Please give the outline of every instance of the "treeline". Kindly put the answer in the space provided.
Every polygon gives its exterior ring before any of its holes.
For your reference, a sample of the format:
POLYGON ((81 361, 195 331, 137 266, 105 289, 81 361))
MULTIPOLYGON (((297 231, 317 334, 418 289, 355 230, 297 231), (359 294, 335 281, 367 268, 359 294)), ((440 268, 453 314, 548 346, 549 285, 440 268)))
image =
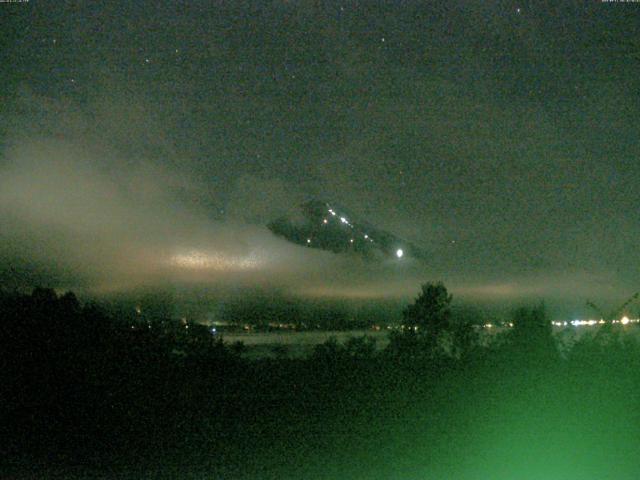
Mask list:
MULTIPOLYGON (((417 299, 403 311, 404 329, 393 333, 388 348, 378 349, 369 337, 354 338, 342 344, 332 340, 317 346, 307 359, 289 358, 285 350, 275 350, 272 357, 254 361, 243 359, 241 346, 229 347, 205 331, 169 335, 156 328, 136 328, 110 317, 94 305, 81 305, 72 293, 57 296, 53 290, 37 289, 30 295, 3 295, 0 299, 1 470, 17 478, 26 471, 42 479, 75 464, 83 478, 96 471, 116 477, 190 478, 393 478, 419 467, 430 470, 436 478, 466 478, 441 469, 486 450, 507 464, 517 457, 548 458, 549 451, 567 453, 599 446, 592 459, 606 455, 618 462, 609 469, 638 467, 616 456, 640 432, 631 425, 640 391, 640 349, 629 329, 603 329, 583 337, 561 355, 543 305, 514 311, 513 327, 489 343, 482 343, 475 327, 455 317, 450 296, 443 284, 426 284, 417 299), (605 423, 617 427, 596 437, 578 434, 605 423)), ((495 462, 476 464, 474 472, 490 477, 495 462)), ((543 461, 531 460, 529 470, 544 474, 543 461)), ((586 465, 598 471, 590 458, 586 465)))
POLYGON ((148 445, 157 445, 165 431, 175 431, 178 420, 177 412, 191 407, 181 388, 185 381, 196 381, 199 372, 206 372, 214 382, 219 375, 231 376, 241 361, 235 350, 224 345, 221 340, 197 329, 192 334, 185 328, 181 335, 170 335, 158 328, 149 328, 144 324, 131 324, 111 317, 94 304, 82 305, 72 292, 59 296, 52 289, 36 288, 31 295, 7 294, 0 295, 0 433, 0 458, 9 463, 24 453, 40 459, 124 454, 129 446, 143 447, 152 428, 155 432, 148 445))

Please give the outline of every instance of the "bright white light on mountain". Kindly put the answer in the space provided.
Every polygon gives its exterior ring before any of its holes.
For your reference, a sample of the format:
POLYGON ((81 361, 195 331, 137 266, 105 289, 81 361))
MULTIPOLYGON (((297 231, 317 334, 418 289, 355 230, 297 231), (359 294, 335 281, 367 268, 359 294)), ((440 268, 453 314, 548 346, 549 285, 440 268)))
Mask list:
POLYGON ((402 249, 398 249, 396 252, 396 256, 399 258, 402 258, 404 254, 403 250, 402 249))

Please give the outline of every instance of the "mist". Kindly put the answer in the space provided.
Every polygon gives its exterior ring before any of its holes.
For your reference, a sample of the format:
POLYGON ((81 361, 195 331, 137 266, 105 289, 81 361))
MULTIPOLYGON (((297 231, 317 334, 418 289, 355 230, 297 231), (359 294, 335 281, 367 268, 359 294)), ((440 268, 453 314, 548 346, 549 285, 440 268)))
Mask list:
MULTIPOLYGON (((282 179, 241 175, 229 191, 218 192, 190 169, 192 160, 167 147, 156 125, 145 125, 147 115, 138 115, 145 108, 134 103, 118 113, 90 104, 85 107, 24 93, 15 100, 14 111, 23 111, 23 129, 6 143, 0 166, 0 220, 2 224, 2 276, 5 283, 21 286, 35 283, 96 293, 140 288, 197 285, 271 288, 312 296, 379 296, 403 294, 422 277, 409 260, 401 275, 385 264, 369 264, 357 258, 304 248, 276 238, 264 225, 270 218, 295 209, 305 197, 303 193, 282 179), (38 123, 29 123, 29 118, 38 118, 38 123)), ((124 99, 114 98, 114 104, 124 106, 124 99)))
POLYGON ((193 138, 187 138, 176 117, 189 113, 174 110, 172 102, 154 102, 138 87, 123 89, 119 81, 105 77, 97 84, 102 87, 80 101, 63 95, 54 99, 24 88, 3 108, 13 122, 0 156, 0 275, 5 287, 16 288, 44 285, 97 295, 153 288, 185 290, 205 287, 219 293, 256 288, 309 298, 385 299, 390 298, 410 300, 425 280, 443 279, 458 298, 479 303, 515 303, 545 298, 562 315, 584 314, 584 298, 617 301, 629 290, 614 275, 570 269, 561 273, 492 271, 490 267, 478 275, 475 265, 462 262, 454 251, 436 245, 428 238, 415 239, 434 254, 428 265, 413 259, 371 262, 355 256, 337 254, 297 246, 273 235, 264 224, 282 214, 295 216, 301 202, 333 190, 321 181, 313 186, 242 163, 235 165, 225 152, 214 158, 201 158, 202 150, 193 138), (204 174, 199 165, 205 161, 220 167, 220 177, 204 174))

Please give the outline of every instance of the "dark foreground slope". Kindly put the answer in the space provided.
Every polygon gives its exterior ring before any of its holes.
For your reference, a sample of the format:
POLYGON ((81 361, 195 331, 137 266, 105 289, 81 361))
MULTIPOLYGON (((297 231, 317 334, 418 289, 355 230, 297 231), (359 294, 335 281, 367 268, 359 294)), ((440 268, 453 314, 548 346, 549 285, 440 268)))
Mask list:
POLYGON ((218 342, 161 336, 152 329, 125 329, 93 308, 81 308, 72 296, 58 298, 42 290, 29 297, 13 296, 2 299, 1 432, 0 451, 2 478, 395 479, 440 479, 637 478, 640 462, 638 442, 640 426, 640 347, 614 332, 580 342, 566 360, 543 348, 521 348, 517 340, 505 339, 503 346, 470 349, 460 360, 444 358, 409 347, 376 354, 364 340, 355 340, 345 347, 330 342, 321 346, 306 360, 287 359, 284 355, 249 363, 218 342))

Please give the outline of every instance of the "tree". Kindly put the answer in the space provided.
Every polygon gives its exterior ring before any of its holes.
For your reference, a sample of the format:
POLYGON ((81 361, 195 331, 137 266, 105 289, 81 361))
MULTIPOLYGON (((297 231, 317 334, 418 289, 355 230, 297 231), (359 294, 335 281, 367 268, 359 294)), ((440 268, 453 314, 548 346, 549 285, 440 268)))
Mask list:
POLYGON ((349 357, 364 360, 369 360, 375 356, 376 348, 376 343, 375 339, 369 336, 364 335, 360 337, 351 337, 345 342, 344 347, 346 353, 349 357))
POLYGON ((445 330, 450 329, 452 295, 448 293, 447 289, 442 282, 433 283, 429 282, 422 285, 421 292, 413 304, 407 306, 403 313, 404 322, 407 327, 416 327, 419 334, 434 341, 445 330))
POLYGON ((442 282, 433 283, 429 282, 422 285, 420 293, 413 304, 407 306, 403 311, 404 327, 402 331, 392 332, 390 338, 390 342, 387 348, 387 353, 393 356, 416 358, 429 358, 437 352, 440 337, 443 332, 451 330, 451 307, 452 297, 442 282))
POLYGON ((553 336, 552 325, 547 313, 544 303, 540 304, 532 308, 521 307, 516 310, 513 315, 513 328, 511 332, 510 338, 512 346, 516 348, 518 353, 530 356, 554 356, 558 353, 553 336))
POLYGON ((271 351, 275 358, 279 360, 283 360, 287 358, 289 354, 289 345, 279 343, 279 344, 274 345, 271 349, 271 351))
POLYGON ((451 350, 451 355, 458 359, 462 359, 469 358, 475 351, 476 353, 479 346, 479 336, 474 327, 474 323, 468 320, 456 321, 450 332, 451 350))
POLYGON ((59 298, 59 304, 60 308, 65 314, 72 315, 78 315, 81 310, 81 306, 76 296, 72 291, 68 291, 59 298))

